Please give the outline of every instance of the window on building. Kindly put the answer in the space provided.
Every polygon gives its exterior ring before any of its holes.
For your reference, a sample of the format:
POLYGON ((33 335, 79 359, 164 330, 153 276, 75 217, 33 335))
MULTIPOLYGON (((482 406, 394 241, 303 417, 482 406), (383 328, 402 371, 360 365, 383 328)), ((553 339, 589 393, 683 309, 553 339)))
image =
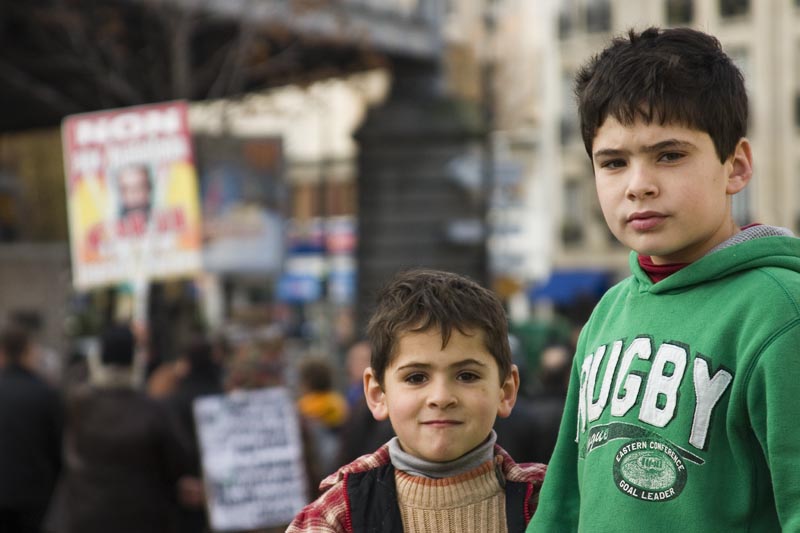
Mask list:
POLYGON ((560 127, 560 139, 562 145, 567 145, 575 138, 578 133, 578 119, 574 91, 574 77, 572 72, 565 72, 562 74, 561 87, 561 97, 562 99, 560 127))
POLYGON ((566 0, 560 4, 558 18, 558 34, 560 39, 566 39, 572 34, 575 24, 575 8, 574 3, 570 0, 566 0))
POLYGON ((665 5, 666 9, 666 19, 668 25, 676 26, 688 24, 692 22, 694 15, 694 9, 693 0, 667 0, 665 5))
POLYGON ((308 219, 322 215, 323 203, 322 186, 318 183, 301 183, 294 186, 292 192, 292 215, 297 218, 302 219, 308 219))
MULTIPOLYGON (((800 40, 795 43, 794 56, 794 85, 795 89, 794 110, 794 123, 796 128, 800 129, 800 40)), ((800 0, 797 0, 797 3, 800 3, 800 0)))
POLYGON ((570 179, 565 182, 564 191, 564 204, 562 208, 563 215, 561 229, 561 236, 562 242, 566 245, 574 245, 582 243, 584 237, 585 223, 584 189, 581 180, 577 179, 570 179))
POLYGON ((587 31, 592 32, 606 32, 611 30, 611 6, 609 0, 588 0, 586 7, 586 15, 587 31))
POLYGON ((720 0, 720 13, 722 17, 733 17, 747 15, 750 9, 750 0, 720 0))
POLYGON ((727 50, 728 55, 744 76, 746 85, 751 78, 750 73, 751 67, 749 54, 747 48, 736 47, 727 50))
POLYGON ((577 134, 577 126, 576 122, 573 118, 562 115, 560 122, 560 142, 563 147, 570 144, 577 134))
POLYGON ((800 90, 795 94, 794 109, 794 122, 796 128, 800 129, 800 90))
MULTIPOLYGON (((754 98, 752 90, 752 83, 750 54, 747 48, 737 47, 726 51, 729 56, 742 73, 745 81, 746 90, 750 101, 752 102, 754 98)), ((751 106, 747 124, 748 130, 752 134, 751 129, 753 122, 753 107, 751 106)))

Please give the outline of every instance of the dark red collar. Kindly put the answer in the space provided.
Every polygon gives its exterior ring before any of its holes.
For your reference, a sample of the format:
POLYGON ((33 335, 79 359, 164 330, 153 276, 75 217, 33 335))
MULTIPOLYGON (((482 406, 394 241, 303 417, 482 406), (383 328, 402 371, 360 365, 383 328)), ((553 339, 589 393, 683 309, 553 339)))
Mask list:
MULTIPOLYGON (((680 263, 657 265, 652 262, 651 257, 639 254, 638 257, 638 262, 640 266, 647 274, 653 283, 656 283, 664 279, 688 265, 690 263, 680 263)), ((752 223, 740 228, 743 230, 755 226, 762 225, 759 223, 752 223)))
POLYGON ((638 263, 654 284, 664 279, 688 265, 690 263, 678 263, 658 265, 653 263, 650 256, 638 254, 638 263))

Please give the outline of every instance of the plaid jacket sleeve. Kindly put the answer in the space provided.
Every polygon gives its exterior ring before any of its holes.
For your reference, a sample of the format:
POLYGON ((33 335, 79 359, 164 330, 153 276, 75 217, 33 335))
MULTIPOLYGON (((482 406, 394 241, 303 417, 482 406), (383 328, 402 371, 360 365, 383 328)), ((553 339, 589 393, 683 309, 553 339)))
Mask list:
POLYGON ((495 445, 495 455, 500 457, 504 475, 509 481, 524 482, 529 483, 529 492, 527 496, 527 504, 525 512, 525 519, 527 523, 530 519, 538 506, 539 495, 546 472, 547 465, 538 463, 516 463, 506 451, 499 446, 495 445))
POLYGON ((348 514, 346 494, 346 477, 321 495, 318 499, 304 507, 296 516, 285 533, 349 533, 351 529, 348 524, 349 519, 348 514))

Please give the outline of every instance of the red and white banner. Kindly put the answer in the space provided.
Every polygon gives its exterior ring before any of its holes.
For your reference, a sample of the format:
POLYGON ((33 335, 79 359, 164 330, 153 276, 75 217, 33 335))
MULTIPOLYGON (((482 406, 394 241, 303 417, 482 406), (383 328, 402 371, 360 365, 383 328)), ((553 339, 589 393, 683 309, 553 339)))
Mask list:
POLYGON ((201 268, 201 221, 196 172, 185 102, 179 101, 69 116, 62 123, 67 198, 74 286, 81 289, 129 281, 141 281, 197 273, 201 268))

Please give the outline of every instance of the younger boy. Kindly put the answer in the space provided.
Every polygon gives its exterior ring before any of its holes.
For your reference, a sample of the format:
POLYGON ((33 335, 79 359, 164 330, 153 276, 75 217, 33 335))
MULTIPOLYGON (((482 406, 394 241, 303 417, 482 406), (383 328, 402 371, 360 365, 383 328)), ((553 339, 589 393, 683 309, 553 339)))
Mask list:
POLYGON ((617 39, 578 73, 576 86, 584 143, 592 162, 600 205, 612 233, 631 249, 631 276, 612 288, 600 301, 580 335, 559 437, 541 497, 541 507, 527 531, 704 532, 800 531, 800 441, 796 427, 800 414, 797 392, 800 379, 800 241, 786 229, 760 225, 738 227, 731 213, 731 197, 746 187, 752 175, 752 155, 746 132, 748 104, 742 76, 715 38, 692 29, 650 29, 617 39))
POLYGON ((472 281, 456 274, 430 270, 414 270, 397 275, 381 292, 376 310, 367 328, 372 349, 371 366, 364 372, 364 388, 368 406, 377 420, 389 419, 397 436, 373 453, 360 457, 323 481, 321 487, 326 492, 297 515, 287 532, 378 532, 483 533, 522 532, 533 513, 545 467, 539 464, 518 465, 495 443, 496 435, 492 429, 496 416, 508 417, 515 402, 520 378, 511 360, 505 312, 496 296, 472 281))

